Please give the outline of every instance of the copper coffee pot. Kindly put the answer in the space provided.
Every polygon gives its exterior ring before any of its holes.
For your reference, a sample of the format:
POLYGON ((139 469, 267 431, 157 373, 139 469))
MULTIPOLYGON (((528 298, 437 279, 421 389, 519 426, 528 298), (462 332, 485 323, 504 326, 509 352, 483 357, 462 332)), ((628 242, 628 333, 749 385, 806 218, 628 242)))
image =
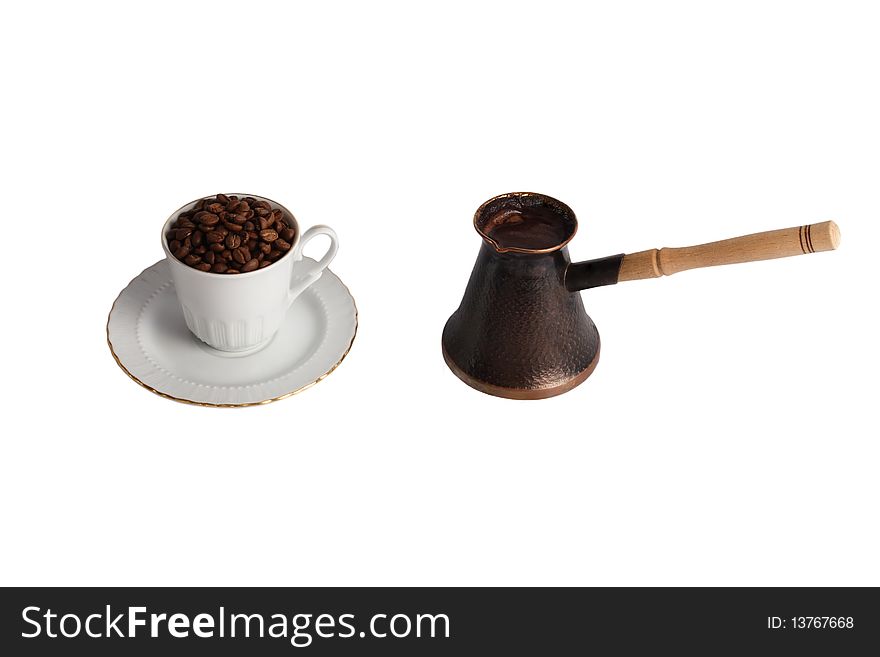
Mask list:
POLYGON ((598 331, 585 311, 579 291, 626 281, 667 276, 688 269, 778 258, 837 249, 841 232, 833 221, 748 235, 727 240, 683 248, 664 248, 571 263, 567 247, 577 230, 576 215, 567 205, 546 195, 522 192, 499 195, 482 204, 474 216, 474 225, 483 242, 460 306, 447 322, 441 338, 445 362, 461 380, 480 391, 497 396, 516 399, 542 399, 567 392, 587 379, 598 362, 600 343, 598 331))

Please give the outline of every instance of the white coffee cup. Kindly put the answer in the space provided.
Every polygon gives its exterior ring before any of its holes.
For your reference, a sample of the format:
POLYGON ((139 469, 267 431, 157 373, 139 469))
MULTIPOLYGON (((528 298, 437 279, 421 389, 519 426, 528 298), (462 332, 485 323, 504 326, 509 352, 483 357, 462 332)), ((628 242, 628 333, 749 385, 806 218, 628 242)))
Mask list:
POLYGON ((295 218, 290 211, 274 201, 252 194, 236 194, 239 198, 250 197, 267 202, 282 211, 284 220, 296 231, 289 252, 270 265, 247 273, 225 274, 200 271, 181 262, 170 252, 167 235, 171 224, 181 212, 193 209, 198 200, 181 207, 171 215, 162 228, 161 240, 187 326, 194 335, 211 347, 220 351, 238 355, 254 352, 267 345, 279 328, 291 304, 302 292, 319 279, 338 251, 338 237, 329 226, 317 225, 302 233, 295 218), (317 235, 327 235, 332 243, 319 262, 302 262, 303 247, 317 235))

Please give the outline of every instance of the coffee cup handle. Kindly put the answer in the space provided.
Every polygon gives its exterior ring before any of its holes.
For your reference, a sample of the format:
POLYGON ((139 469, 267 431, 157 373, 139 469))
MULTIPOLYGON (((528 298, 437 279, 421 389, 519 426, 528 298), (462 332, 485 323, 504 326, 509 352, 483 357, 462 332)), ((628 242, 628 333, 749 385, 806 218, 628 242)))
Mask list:
POLYGON ((293 269, 295 279, 291 281, 288 300, 288 304, 292 303, 302 292, 319 279, 324 271, 334 258, 338 250, 338 237, 333 229, 325 225, 315 225, 307 230, 302 236, 293 255, 295 262, 293 269), (301 263, 303 251, 307 243, 317 235, 327 235, 330 239, 330 245, 321 260, 305 269, 301 263))

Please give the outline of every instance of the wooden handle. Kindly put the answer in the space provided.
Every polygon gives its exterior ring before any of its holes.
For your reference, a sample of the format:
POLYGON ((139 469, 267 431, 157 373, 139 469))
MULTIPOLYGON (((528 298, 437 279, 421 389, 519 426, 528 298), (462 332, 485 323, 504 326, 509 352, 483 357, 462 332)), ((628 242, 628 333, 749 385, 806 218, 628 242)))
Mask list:
POLYGON ((840 230, 835 222, 827 221, 821 223, 753 234, 701 245, 687 247, 655 249, 624 255, 618 278, 619 282, 659 277, 697 268, 764 260, 786 257, 836 249, 840 242, 840 230))

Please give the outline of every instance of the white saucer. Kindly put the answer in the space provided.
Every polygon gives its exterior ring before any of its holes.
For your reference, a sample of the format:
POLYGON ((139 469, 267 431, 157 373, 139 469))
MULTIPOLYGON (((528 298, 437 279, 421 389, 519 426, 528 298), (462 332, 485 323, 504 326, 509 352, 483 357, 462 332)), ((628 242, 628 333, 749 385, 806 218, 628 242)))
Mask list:
POLYGON ((277 334, 265 347, 246 356, 231 357, 204 344, 187 329, 177 298, 167 262, 163 260, 145 270, 122 291, 111 309, 107 327, 108 344, 118 364, 136 382, 158 395, 181 402, 207 406, 247 406, 272 402, 295 394, 322 380, 336 368, 349 352, 357 330, 357 310, 351 294, 338 277, 327 268, 320 278, 295 300, 277 334))

